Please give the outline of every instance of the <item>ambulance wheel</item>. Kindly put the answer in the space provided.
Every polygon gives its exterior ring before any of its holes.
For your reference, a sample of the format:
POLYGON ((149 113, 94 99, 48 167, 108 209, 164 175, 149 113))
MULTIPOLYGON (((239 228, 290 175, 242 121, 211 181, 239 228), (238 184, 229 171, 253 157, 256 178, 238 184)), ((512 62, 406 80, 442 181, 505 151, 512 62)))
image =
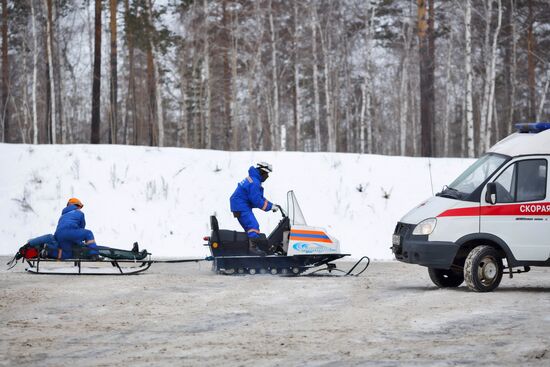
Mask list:
POLYGON ((497 250, 490 246, 482 245, 471 250, 466 259, 464 267, 464 278, 469 289, 478 292, 488 292, 497 288, 501 281, 503 274, 503 266, 502 259, 497 250))
POLYGON ((430 278, 434 284, 438 287, 443 288, 451 288, 460 286, 464 281, 464 276, 462 272, 458 272, 454 270, 450 269, 449 270, 441 269, 429 268, 428 270, 430 278))

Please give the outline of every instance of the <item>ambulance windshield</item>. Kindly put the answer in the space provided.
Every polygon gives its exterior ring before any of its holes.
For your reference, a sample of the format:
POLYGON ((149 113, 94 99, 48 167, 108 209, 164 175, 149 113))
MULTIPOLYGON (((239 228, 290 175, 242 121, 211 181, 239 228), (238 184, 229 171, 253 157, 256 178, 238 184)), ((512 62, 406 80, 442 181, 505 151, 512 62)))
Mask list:
POLYGON ((289 191, 287 194, 287 205, 288 211, 287 211, 291 226, 292 225, 307 225, 305 218, 301 210, 293 191, 289 191))
POLYGON ((490 177, 503 163, 508 160, 508 157, 502 155, 488 154, 479 159, 465 171, 443 191, 440 195, 460 199, 472 193, 490 177))

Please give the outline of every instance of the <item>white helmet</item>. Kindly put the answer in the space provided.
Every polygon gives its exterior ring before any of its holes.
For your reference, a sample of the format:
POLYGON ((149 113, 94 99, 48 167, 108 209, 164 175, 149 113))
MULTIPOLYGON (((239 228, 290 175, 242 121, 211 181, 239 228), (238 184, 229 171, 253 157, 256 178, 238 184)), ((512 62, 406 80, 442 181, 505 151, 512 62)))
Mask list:
POLYGON ((273 171, 272 165, 268 163, 264 162, 259 162, 258 164, 257 162, 256 168, 259 170, 269 174, 270 173, 273 171))

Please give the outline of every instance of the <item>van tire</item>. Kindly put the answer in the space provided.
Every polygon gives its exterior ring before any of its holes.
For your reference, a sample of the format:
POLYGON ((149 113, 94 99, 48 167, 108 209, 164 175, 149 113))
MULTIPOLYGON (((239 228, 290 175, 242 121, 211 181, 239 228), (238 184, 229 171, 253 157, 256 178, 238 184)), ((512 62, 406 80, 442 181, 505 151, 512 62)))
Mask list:
POLYGON ((458 272, 451 269, 442 269, 428 268, 428 271, 430 278, 435 285, 440 288, 452 288, 460 286, 464 281, 464 276, 462 272, 458 272))
POLYGON ((501 281, 503 274, 503 265, 501 256, 495 248, 485 245, 480 245, 471 250, 466 259, 464 267, 464 277, 467 287, 472 290, 478 292, 489 292, 497 288, 501 281))

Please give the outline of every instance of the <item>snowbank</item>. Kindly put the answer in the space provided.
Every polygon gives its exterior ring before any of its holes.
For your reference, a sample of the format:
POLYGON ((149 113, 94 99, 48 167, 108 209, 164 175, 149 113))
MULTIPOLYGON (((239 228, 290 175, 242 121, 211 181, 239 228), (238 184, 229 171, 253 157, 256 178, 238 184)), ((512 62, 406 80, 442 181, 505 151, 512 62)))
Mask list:
MULTIPOLYGON (((396 222, 409 210, 432 194, 429 167, 430 163, 435 192, 451 181, 473 161, 466 159, 434 159, 334 153, 264 152, 230 152, 184 149, 102 145, 22 145, 0 144, 0 208, 0 254, 11 255, 29 238, 54 231, 60 213, 69 197, 75 196, 83 200, 87 225, 95 234, 99 244, 127 248, 135 241, 158 257, 171 256, 205 256, 209 254, 203 243, 202 237, 209 234, 209 215, 217 214, 221 228, 240 229, 229 210, 229 198, 237 183, 245 177, 249 166, 259 160, 273 163, 274 172, 264 185, 267 198, 286 207, 286 191, 294 189, 308 224, 323 227, 341 241, 342 249, 357 258, 365 254, 374 259, 391 259, 391 238, 396 222)), ((280 218, 279 214, 258 212, 258 216, 262 231, 269 232, 280 218)))

